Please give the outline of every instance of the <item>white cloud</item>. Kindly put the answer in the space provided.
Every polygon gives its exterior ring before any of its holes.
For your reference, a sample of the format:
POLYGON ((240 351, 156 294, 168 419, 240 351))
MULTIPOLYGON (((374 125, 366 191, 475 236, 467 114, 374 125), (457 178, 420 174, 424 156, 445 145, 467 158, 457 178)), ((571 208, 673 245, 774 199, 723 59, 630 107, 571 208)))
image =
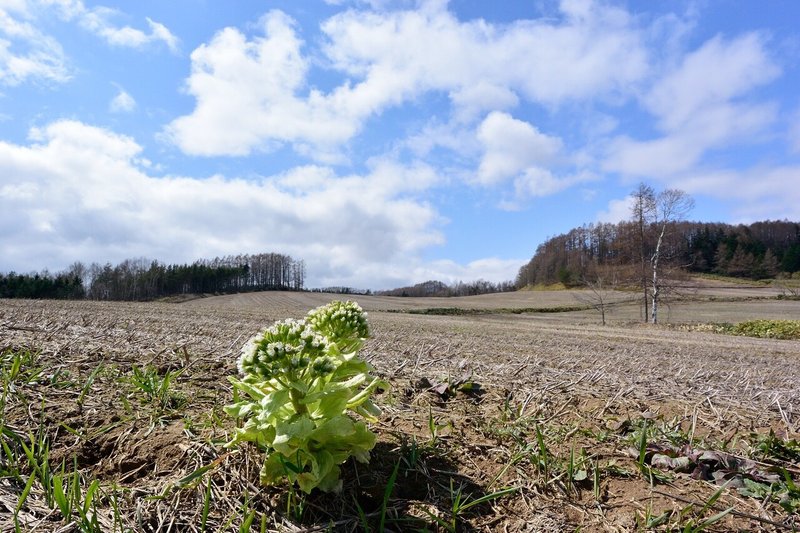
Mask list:
POLYGON ((117 94, 112 99, 109 104, 109 111, 113 113, 128 113, 133 111, 136 106, 136 101, 130 94, 120 87, 117 94))
POLYGON ((597 180, 598 176, 587 170, 578 170, 565 175, 557 175, 549 168, 569 158, 561 158, 564 147, 560 138, 544 134, 531 124, 514 118, 509 114, 501 112, 491 112, 477 128, 476 138, 482 147, 482 156, 473 182, 483 186, 498 186, 510 181, 513 183, 513 197, 500 202, 498 206, 502 209, 512 211, 520 210, 525 202, 533 198, 550 196, 563 191, 577 184, 597 180))
POLYGON ((146 20, 150 28, 149 40, 154 41, 162 41, 172 52, 177 53, 179 49, 180 40, 164 25, 154 21, 148 17, 146 20))
POLYGON ((746 98, 757 86, 772 82, 780 73, 780 69, 767 54, 763 37, 751 32, 728 42, 718 36, 709 40, 698 49, 686 55, 678 66, 655 83, 652 89, 643 99, 644 105, 657 119, 657 125, 665 135, 654 139, 641 141, 622 136, 610 143, 604 168, 629 175, 653 177, 664 179, 695 167, 709 150, 727 147, 734 144, 757 141, 766 127, 775 121, 778 107, 773 103, 752 102, 746 98))
POLYGON ((74 121, 59 121, 31 131, 29 145, 0 142, 0 222, 4 231, 0 271, 63 267, 75 260, 116 262, 128 257, 146 256, 165 261, 187 261, 201 257, 248 252, 277 251, 303 259, 309 264, 309 283, 385 287, 392 274, 414 264, 421 249, 443 243, 438 212, 416 195, 439 182, 433 170, 424 164, 404 165, 388 160, 375 160, 366 174, 337 176, 328 167, 300 167, 278 176, 246 180, 214 176, 202 179, 177 176, 149 176, 141 157, 142 149, 132 138, 74 121), (51 263, 39 264, 45 256, 51 263))
POLYGON ((76 15, 80 25, 87 30, 103 38, 111 45, 124 47, 139 48, 154 42, 162 42, 173 52, 178 52, 178 39, 162 24, 155 22, 148 18, 146 19, 150 29, 150 33, 128 26, 117 27, 110 21, 120 13, 113 9, 101 6, 88 9, 79 0, 72 3, 73 11, 76 15))
POLYGON ((519 120, 506 113, 492 111, 478 127, 477 138, 483 146, 484 153, 477 172, 477 181, 484 185, 496 184, 517 176, 522 172, 542 174, 541 167, 553 161, 562 147, 560 139, 543 134, 534 126, 524 121, 519 120))
POLYGON ((513 281, 516 277, 521 266, 529 260, 517 259, 484 258, 462 265, 450 260, 442 260, 434 261, 428 264, 419 265, 413 269, 413 283, 418 283, 429 280, 436 280, 451 284, 460 281, 468 282, 481 279, 493 282, 513 281))
POLYGON ((65 20, 77 20, 80 26, 103 38, 112 45, 139 48, 153 42, 163 42, 172 52, 178 52, 179 40, 165 26, 148 18, 149 33, 128 26, 118 27, 109 20, 121 13, 103 6, 87 8, 81 0, 7 0, 0 3, 0 84, 17 85, 26 81, 63 83, 71 79, 68 62, 61 45, 55 38, 39 30, 43 19, 52 11, 65 20))
POLYGON ((29 80, 61 83, 67 81, 70 77, 67 61, 61 46, 56 40, 37 29, 24 4, 17 5, 0 5, 0 84, 17 85, 29 80))
POLYGON ((272 11, 261 20, 265 36, 248 41, 245 35, 233 28, 226 28, 215 35, 211 42, 198 48, 191 55, 193 72, 187 82, 187 91, 199 100, 193 114, 176 119, 166 129, 166 133, 184 152, 196 155, 245 155, 254 149, 268 149, 273 141, 328 145, 340 142, 353 135, 356 125, 325 103, 325 97, 313 90, 306 101, 296 95, 304 86, 309 63, 301 54, 302 41, 296 36, 292 20, 282 12, 272 11))
POLYGON ((622 199, 614 199, 609 201, 607 209, 598 213, 597 212, 596 221, 603 223, 610 223, 614 224, 631 218, 633 203, 633 199, 630 195, 622 199))
POLYGON ((426 92, 439 91, 449 95, 455 113, 464 121, 485 110, 498 110, 516 106, 520 97, 552 107, 573 99, 590 99, 629 92, 646 74, 646 54, 633 20, 622 10, 589 2, 565 2, 562 20, 527 20, 508 25, 494 25, 481 20, 460 22, 446 9, 446 2, 423 2, 417 10, 383 12, 348 10, 321 23, 326 38, 321 57, 312 64, 328 67, 328 74, 340 76, 341 83, 327 93, 306 85, 311 64, 291 18, 273 10, 264 17, 259 35, 249 36, 234 28, 226 28, 192 53, 192 73, 186 83, 187 91, 197 99, 193 113, 178 118, 165 128, 166 136, 186 153, 198 155, 245 155, 254 150, 269 150, 286 142, 311 154, 318 147, 328 154, 360 132, 366 120, 389 107, 411 101, 426 92))
POLYGON ((559 193, 575 185, 598 180, 598 177, 592 173, 587 171, 583 171, 562 177, 557 177, 547 170, 533 167, 528 169, 519 177, 514 182, 517 199, 525 199, 535 197, 544 197, 559 193))
POLYGON ((446 2, 428 2, 416 11, 398 11, 390 13, 371 13, 349 11, 331 18, 322 25, 330 40, 326 51, 335 66, 352 75, 364 77, 364 81, 353 89, 370 94, 382 88, 394 89, 394 94, 435 89, 452 91, 475 86, 488 79, 498 86, 517 90, 531 100, 551 105, 573 98, 593 98, 599 94, 627 88, 629 84, 640 79, 646 70, 645 54, 631 19, 624 11, 586 1, 582 12, 566 1, 562 7, 565 15, 561 21, 529 20, 518 21, 508 26, 494 25, 481 20, 460 22, 446 9, 446 2))
POLYGON ((724 169, 709 171, 697 171, 674 178, 674 186, 695 195, 707 196, 730 203, 732 212, 737 222, 747 223, 762 220, 800 219, 800 165, 775 165, 773 166, 758 166, 742 170, 724 169))
POLYGON ((697 122, 696 116, 730 102, 735 98, 745 95, 755 87, 768 83, 780 75, 780 69, 767 54, 763 37, 756 33, 749 33, 727 42, 721 36, 716 36, 705 43, 697 50, 687 55, 680 66, 661 80, 645 98, 645 104, 660 120, 661 127, 666 131, 678 131, 697 122))
POLYGON ((476 138, 475 131, 456 122, 440 123, 434 119, 424 126, 419 132, 412 135, 401 143, 401 147, 408 147, 417 157, 426 156, 435 148, 440 147, 465 157, 471 157, 481 153, 482 149, 481 144, 476 138))
POLYGON ((518 106, 519 97, 510 89, 501 85, 493 84, 485 80, 480 80, 477 84, 457 89, 450 93, 450 98, 457 110, 457 114, 462 121, 469 120, 486 111, 500 111, 518 106))

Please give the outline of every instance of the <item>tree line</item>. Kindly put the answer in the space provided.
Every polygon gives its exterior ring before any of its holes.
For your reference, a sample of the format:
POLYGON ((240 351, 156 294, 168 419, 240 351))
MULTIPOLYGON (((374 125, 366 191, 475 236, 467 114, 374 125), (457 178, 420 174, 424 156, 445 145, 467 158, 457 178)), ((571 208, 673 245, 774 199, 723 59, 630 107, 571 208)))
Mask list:
POLYGON ((305 281, 305 263, 287 255, 274 253, 260 253, 199 260, 189 264, 166 264, 142 258, 136 259, 127 259, 116 265, 92 263, 88 266, 80 262, 73 263, 66 271, 53 275, 46 271, 41 273, 0 275, 0 298, 78 299, 140 301, 189 294, 213 293, 218 294, 270 290, 303 290, 305 281))
POLYGON ((63 273, 52 275, 46 272, 26 275, 16 273, 0 274, 0 298, 61 299, 80 299, 85 297, 85 290, 82 280, 78 277, 63 273))
POLYGON ((677 288, 681 276, 687 272, 710 273, 755 279, 785 277, 800 277, 800 224, 788 221, 767 221, 736 225, 717 223, 688 222, 684 219, 694 206, 694 200, 684 192, 676 189, 667 189, 657 193, 643 182, 631 194, 631 219, 614 224, 604 223, 585 225, 549 239, 540 245, 529 262, 520 269, 515 284, 517 288, 533 285, 546 285, 559 282, 567 286, 586 286, 596 295, 602 295, 620 285, 640 287, 644 319, 658 322, 658 306, 664 295, 677 288))
MULTIPOLYGON (((744 225, 679 221, 670 223, 663 245, 671 263, 681 266, 690 272, 719 274, 729 276, 754 279, 771 278, 788 275, 800 271, 800 223, 785 221, 765 221, 744 225)), ((549 239, 537 247, 535 254, 520 270, 515 284, 519 288, 529 285, 563 283, 568 286, 581 284, 581 280, 601 266, 616 266, 623 270, 640 265, 642 256, 639 224, 631 220, 615 224, 603 223, 584 225, 549 239)), ((646 260, 655 245, 655 225, 645 225, 644 243, 646 260)))
POLYGON ((495 283, 480 279, 475 281, 466 283, 461 281, 448 285, 443 282, 432 280, 424 282, 411 286, 376 292, 377 295, 408 297, 448 297, 467 296, 501 292, 507 292, 516 290, 515 282, 510 281, 495 283))

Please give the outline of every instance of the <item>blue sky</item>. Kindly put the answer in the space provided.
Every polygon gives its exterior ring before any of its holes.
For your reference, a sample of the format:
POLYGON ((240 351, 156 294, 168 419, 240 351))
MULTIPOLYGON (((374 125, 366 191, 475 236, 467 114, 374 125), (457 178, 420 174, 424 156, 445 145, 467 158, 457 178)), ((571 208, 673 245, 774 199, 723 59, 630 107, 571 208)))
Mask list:
POLYGON ((582 224, 628 218, 628 193, 642 180, 656 188, 683 188, 697 201, 692 219, 735 223, 800 217, 800 3, 790 0, 756 3, 727 0, 687 1, 547 1, 419 0, 238 1, 184 0, 160 1, 0 0, 0 271, 61 270, 74 261, 114 262, 141 257, 176 263, 232 254, 276 251, 306 260, 308 286, 342 285, 380 289, 428 280, 510 280, 543 240, 582 224))

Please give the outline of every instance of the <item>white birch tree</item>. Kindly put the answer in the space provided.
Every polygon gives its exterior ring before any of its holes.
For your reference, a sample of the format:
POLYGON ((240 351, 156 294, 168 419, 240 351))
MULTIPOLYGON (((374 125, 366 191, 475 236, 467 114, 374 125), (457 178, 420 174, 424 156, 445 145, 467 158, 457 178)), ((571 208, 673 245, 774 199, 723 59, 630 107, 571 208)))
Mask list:
POLYGON ((670 226, 676 222, 684 219, 694 206, 694 201, 686 192, 676 189, 666 189, 658 194, 655 198, 655 204, 653 225, 658 232, 658 236, 650 260, 652 277, 651 294, 651 322, 655 324, 658 320, 658 305, 661 297, 662 287, 661 269, 664 257, 663 245, 665 236, 670 226))

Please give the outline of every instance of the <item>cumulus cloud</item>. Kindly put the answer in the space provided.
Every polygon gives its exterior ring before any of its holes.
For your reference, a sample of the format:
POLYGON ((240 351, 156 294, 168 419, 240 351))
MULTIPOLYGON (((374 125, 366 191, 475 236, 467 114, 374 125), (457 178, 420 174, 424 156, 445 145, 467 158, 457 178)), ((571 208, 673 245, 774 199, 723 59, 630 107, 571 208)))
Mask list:
POLYGON ((565 145, 560 138, 542 133, 532 124, 515 118, 506 113, 496 111, 489 114, 477 128, 476 137, 482 148, 482 156, 474 180, 476 184, 483 186, 495 186, 511 181, 513 185, 513 197, 500 202, 499 207, 505 210, 520 210, 525 201, 533 198, 550 196, 565 190, 574 185, 599 179, 596 174, 587 170, 578 170, 558 176, 551 168, 557 164, 565 145))
POLYGON ((598 222, 615 224, 622 221, 630 219, 634 202, 632 197, 630 196, 621 199, 613 199, 609 201, 607 209, 598 213, 596 219, 598 222))
POLYGON ((563 146, 560 139, 542 133, 534 126, 527 122, 516 119, 507 113, 499 112, 491 112, 478 128, 477 137, 484 147, 484 153, 477 174, 478 183, 490 185, 516 177, 523 172, 540 174, 544 171, 541 167, 551 162, 563 146))
POLYGON ((530 100, 551 105, 572 98, 593 98, 603 93, 618 90, 639 79, 646 72, 646 55, 630 17, 622 10, 589 2, 563 2, 561 20, 521 20, 507 26, 491 24, 483 20, 460 22, 448 11, 446 2, 426 2, 418 10, 381 13, 350 11, 334 16, 322 25, 330 41, 325 51, 335 66, 354 76, 363 76, 364 81, 354 88, 370 95, 381 88, 391 88, 401 94, 418 90, 458 90, 479 85, 483 80, 492 80, 497 86, 519 91, 530 100))
POLYGON ((651 140, 637 140, 623 135, 611 142, 605 168, 628 175, 666 178, 693 168, 709 150, 726 147, 738 142, 752 142, 777 118, 777 106, 770 102, 756 102, 746 98, 754 88, 772 81, 780 74, 780 69, 766 52, 764 37, 756 33, 749 33, 732 40, 726 40, 719 36, 710 39, 698 49, 686 55, 677 67, 657 81, 643 99, 644 107, 656 118, 658 127, 665 135, 651 140))
POLYGON ((128 92, 121 88, 119 88, 118 92, 112 99, 109 104, 109 111, 113 113, 128 113, 133 111, 136 106, 136 101, 128 92))
POLYGON ((491 83, 485 80, 481 80, 477 84, 456 89, 450 93, 450 98, 457 111, 457 115, 462 121, 466 121, 486 111, 500 111, 518 106, 519 100, 517 94, 507 87, 491 83))
POLYGON ((255 148, 267 149, 271 142, 293 142, 326 145, 341 142, 354 134, 355 126, 325 101, 325 97, 313 89, 306 100, 295 94, 304 87, 309 64, 301 52, 302 42, 296 34, 293 21, 281 11, 271 11, 260 21, 264 36, 250 40, 238 30, 229 27, 216 34, 210 43, 201 46, 191 54, 192 73, 187 82, 187 91, 199 100, 193 114, 176 119, 166 128, 166 133, 184 152, 196 155, 245 155, 255 148))
POLYGON ((336 175, 331 169, 317 166, 299 167, 280 175, 251 180, 213 176, 201 179, 182 176, 150 176, 142 159, 142 148, 132 138, 76 121, 60 121, 30 131, 30 142, 24 146, 0 141, 0 223, 4 229, 4 249, 0 271, 43 267, 60 268, 75 260, 118 261, 128 257, 146 256, 167 261, 187 261, 195 258, 246 252, 277 251, 304 259, 309 266, 309 283, 383 287, 392 272, 401 272, 424 248, 442 243, 441 220, 435 209, 415 195, 437 183, 436 173, 423 163, 404 165, 388 160, 375 160, 366 174, 336 175), (48 257, 51 264, 40 264, 42 257, 48 257))
POLYGON ((192 72, 186 83, 187 92, 197 99, 193 113, 177 118, 165 128, 166 136, 186 153, 198 155, 245 155, 254 150, 268 150, 286 142, 311 154, 317 146, 327 154, 359 133, 367 119, 433 90, 449 95, 455 113, 466 120, 487 109, 499 110, 516 106, 520 98, 550 106, 574 99, 591 99, 613 94, 625 94, 646 74, 647 54, 633 22, 624 10, 582 2, 564 2, 561 20, 526 20, 507 25, 494 25, 482 20, 461 22, 447 8, 446 2, 424 2, 415 10, 379 11, 348 10, 323 21, 321 28, 326 38, 316 62, 341 82, 327 92, 307 86, 313 49, 307 52, 293 20, 279 10, 267 13, 255 35, 248 36, 236 28, 226 28, 192 53, 192 72))

